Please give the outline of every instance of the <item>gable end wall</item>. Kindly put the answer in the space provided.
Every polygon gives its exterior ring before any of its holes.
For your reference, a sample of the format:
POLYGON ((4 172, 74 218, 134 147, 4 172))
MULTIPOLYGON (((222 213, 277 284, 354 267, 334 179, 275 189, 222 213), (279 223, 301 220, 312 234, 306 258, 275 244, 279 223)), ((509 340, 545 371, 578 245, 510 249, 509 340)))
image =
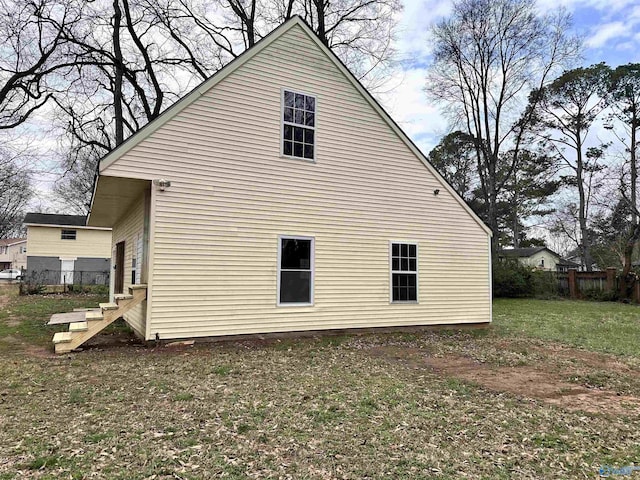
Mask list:
POLYGON ((338 328, 490 322, 489 236, 423 164, 299 26, 295 26, 105 169, 103 175, 148 179, 167 178, 172 184, 165 192, 155 192, 152 301, 147 337, 171 338, 338 328), (313 307, 276 307, 278 234, 315 237, 315 300, 313 307), (283 86, 317 95, 317 164, 280 157, 280 99, 283 86), (419 242, 419 304, 390 304, 389 244, 391 240, 419 242))

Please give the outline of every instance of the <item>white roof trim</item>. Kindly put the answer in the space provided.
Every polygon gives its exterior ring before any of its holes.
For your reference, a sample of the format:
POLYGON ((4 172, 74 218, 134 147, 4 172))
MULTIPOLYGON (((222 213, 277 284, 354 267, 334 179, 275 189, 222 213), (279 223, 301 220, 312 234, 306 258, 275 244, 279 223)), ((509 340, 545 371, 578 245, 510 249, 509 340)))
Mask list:
POLYGON ((440 175, 423 154, 403 131, 330 49, 320 41, 318 37, 300 17, 296 15, 273 31, 240 56, 234 60, 169 108, 162 114, 133 135, 129 139, 105 156, 99 163, 99 172, 103 171, 120 157, 145 139, 191 104, 211 88, 231 74, 297 24, 338 68, 382 118, 426 167, 439 181, 444 189, 448 191, 488 235, 493 236, 489 228, 467 204, 446 180, 440 175))

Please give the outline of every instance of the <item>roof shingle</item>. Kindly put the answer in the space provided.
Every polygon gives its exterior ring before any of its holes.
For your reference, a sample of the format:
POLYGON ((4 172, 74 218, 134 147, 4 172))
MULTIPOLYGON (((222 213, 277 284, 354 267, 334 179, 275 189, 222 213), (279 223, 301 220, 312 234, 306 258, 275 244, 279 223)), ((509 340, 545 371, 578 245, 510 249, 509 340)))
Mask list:
POLYGON ((86 216, 82 215, 62 215, 56 214, 34 213, 27 213, 24 220, 24 224, 62 225, 60 226, 86 226, 86 216))

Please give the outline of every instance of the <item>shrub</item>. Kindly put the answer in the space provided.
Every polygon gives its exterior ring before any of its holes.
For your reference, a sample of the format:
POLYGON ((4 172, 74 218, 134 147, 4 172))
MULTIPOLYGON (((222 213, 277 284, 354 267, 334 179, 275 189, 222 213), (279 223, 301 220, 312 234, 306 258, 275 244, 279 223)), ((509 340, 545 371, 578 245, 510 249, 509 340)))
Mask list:
POLYGON ((551 298, 559 296, 558 282, 554 272, 532 270, 531 268, 523 265, 516 261, 509 261, 503 262, 499 261, 493 263, 493 293, 494 297, 532 297, 551 298))
POLYGON ((45 292, 46 288, 46 279, 44 273, 32 271, 25 275, 20 283, 20 287, 19 289, 20 295, 28 295, 41 294, 45 292))
POLYGON ((559 296, 559 284, 555 272, 545 271, 531 271, 530 283, 531 295, 540 298, 554 298, 559 296))
POLYGON ((531 295, 530 282, 531 272, 530 268, 524 266, 517 262, 507 261, 504 262, 498 261, 493 262, 493 293, 494 297, 522 297, 531 295))

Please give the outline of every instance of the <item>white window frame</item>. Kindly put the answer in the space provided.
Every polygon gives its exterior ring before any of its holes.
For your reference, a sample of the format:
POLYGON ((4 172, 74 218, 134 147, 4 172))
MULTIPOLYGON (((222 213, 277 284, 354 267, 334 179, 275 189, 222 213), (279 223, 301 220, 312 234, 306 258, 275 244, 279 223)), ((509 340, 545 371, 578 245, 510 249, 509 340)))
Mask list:
POLYGON ((388 245, 389 251, 389 300, 390 304, 419 304, 420 297, 419 278, 419 242, 412 240, 390 240, 388 245), (400 244, 415 245, 416 249, 416 271, 393 270, 393 266, 392 262, 393 258, 393 244, 400 244), (416 274, 416 300, 393 300, 393 274, 416 274))
POLYGON ((318 110, 318 97, 315 95, 303 92, 293 88, 282 87, 281 92, 280 128, 280 157, 285 158, 304 161, 316 164, 318 138, 317 134, 318 118, 317 114, 318 110), (315 111, 314 112, 314 127, 284 121, 285 95, 285 91, 291 92, 295 94, 305 95, 305 96, 314 98, 315 111), (301 127, 311 129, 314 131, 314 141, 313 158, 311 159, 303 157, 299 157, 292 155, 284 155, 284 126, 286 125, 301 127))
MULTIPOLYGON (((278 241, 277 264, 277 292, 276 305, 279 307, 293 307, 314 306, 314 301, 315 268, 315 237, 311 236, 291 235, 278 235, 278 241), (281 271, 282 241, 287 239, 300 240, 310 240, 310 270, 311 274, 310 285, 310 302, 302 302, 292 303, 288 302, 282 303, 280 302, 281 276, 281 271)), ((297 270, 288 269, 284 271, 309 271, 304 269, 297 270)))

